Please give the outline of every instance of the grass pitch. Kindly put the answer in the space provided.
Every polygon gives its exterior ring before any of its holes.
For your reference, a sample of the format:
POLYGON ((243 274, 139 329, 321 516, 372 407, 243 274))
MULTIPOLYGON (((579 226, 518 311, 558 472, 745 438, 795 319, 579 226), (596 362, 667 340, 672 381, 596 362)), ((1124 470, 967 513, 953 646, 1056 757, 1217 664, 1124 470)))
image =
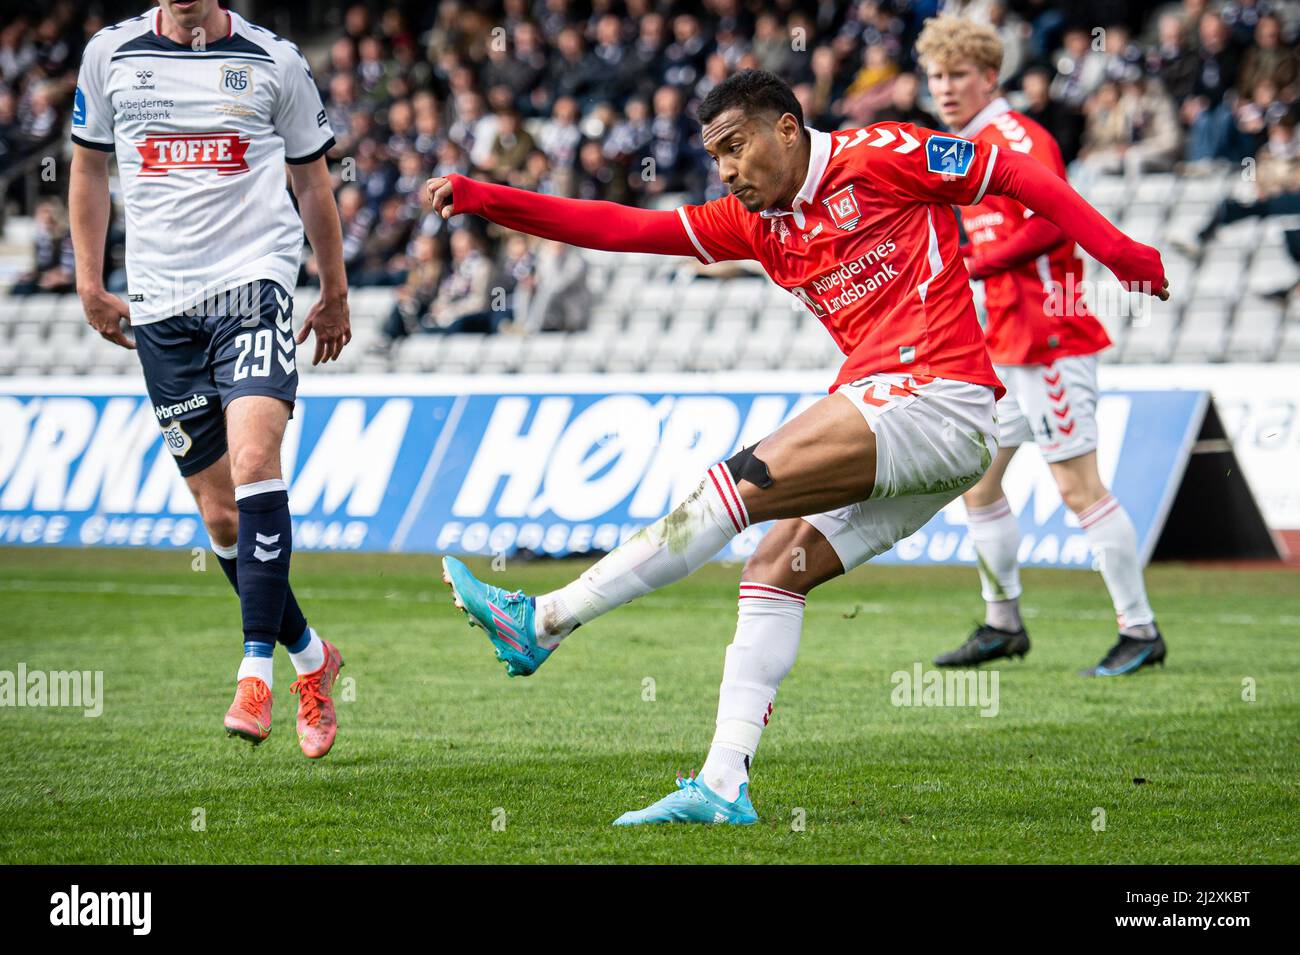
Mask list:
MULTIPOLYGON (((288 656, 277 652, 273 734, 256 750, 221 731, 241 650, 237 604, 212 556, 204 573, 192 570, 189 552, 0 550, 0 670, 103 670, 104 711, 93 719, 74 709, 0 707, 0 863, 536 862, 1207 863, 1296 862, 1300 833, 1300 575, 1294 571, 1156 566, 1148 581, 1170 649, 1168 667, 1112 680, 1081 680, 1075 671, 1098 660, 1115 637, 1101 578, 1085 572, 1027 572, 1025 603, 1034 649, 1023 662, 999 661, 999 714, 985 718, 972 708, 895 707, 892 677, 962 640, 981 608, 973 570, 866 567, 817 591, 810 600, 800 660, 783 687, 754 768, 755 827, 613 829, 610 820, 669 792, 675 771, 700 766, 710 738, 724 651, 734 629, 736 567, 715 566, 581 630, 533 678, 508 680, 483 636, 454 611, 433 557, 294 555, 294 584, 310 621, 344 653, 338 743, 325 761, 309 762, 296 747, 288 656)), ((489 578, 534 592, 571 579, 581 563, 514 564, 489 578)))

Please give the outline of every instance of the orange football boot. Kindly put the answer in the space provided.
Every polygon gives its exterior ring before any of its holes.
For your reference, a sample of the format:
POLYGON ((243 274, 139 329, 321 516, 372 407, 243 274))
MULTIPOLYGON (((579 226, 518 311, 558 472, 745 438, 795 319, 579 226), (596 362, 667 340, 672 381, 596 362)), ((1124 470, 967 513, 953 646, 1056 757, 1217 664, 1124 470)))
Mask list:
POLYGON ((235 698, 225 717, 224 725, 229 736, 239 736, 256 746, 268 737, 271 731, 272 695, 266 683, 259 678, 250 676, 238 681, 235 698))
POLYGON ((336 715, 331 693, 339 671, 344 664, 339 651, 329 642, 321 638, 325 653, 325 661, 319 669, 309 674, 301 674, 289 691, 299 697, 297 728, 301 749, 307 757, 314 759, 325 756, 330 750, 334 742, 337 730, 336 715))

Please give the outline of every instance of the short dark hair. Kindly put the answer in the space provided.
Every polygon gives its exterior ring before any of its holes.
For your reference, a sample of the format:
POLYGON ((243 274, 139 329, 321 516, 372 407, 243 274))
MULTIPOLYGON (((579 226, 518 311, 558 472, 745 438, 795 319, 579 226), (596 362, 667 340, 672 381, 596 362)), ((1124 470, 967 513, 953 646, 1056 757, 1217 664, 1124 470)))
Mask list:
POLYGON ((762 70, 746 70, 735 73, 714 87, 705 97, 697 111, 698 119, 702 125, 709 123, 722 113, 733 108, 740 108, 747 116, 762 112, 775 113, 778 117, 786 113, 793 114, 802 127, 804 120, 802 107, 788 84, 774 73, 762 70))

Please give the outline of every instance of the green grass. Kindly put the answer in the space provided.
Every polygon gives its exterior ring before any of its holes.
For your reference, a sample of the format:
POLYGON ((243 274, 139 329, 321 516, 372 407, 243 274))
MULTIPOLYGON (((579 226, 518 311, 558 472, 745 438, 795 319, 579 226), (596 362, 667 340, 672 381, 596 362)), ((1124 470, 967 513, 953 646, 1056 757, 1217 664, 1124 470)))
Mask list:
MULTIPOLYGON (((1300 576, 1293 571, 1158 566, 1148 580, 1171 649, 1168 668, 1110 681, 1078 678, 1113 642, 1113 621, 1099 576, 1078 571, 1025 574, 1034 650, 1025 661, 1000 666, 1000 713, 984 719, 971 709, 894 707, 890 677, 962 639, 980 605, 973 572, 954 569, 865 568, 818 591, 810 602, 800 660, 783 688, 755 766, 753 796, 762 821, 749 829, 681 827, 615 830, 609 821, 668 792, 675 771, 699 766, 710 738, 723 655, 734 626, 736 567, 715 566, 581 630, 534 678, 507 680, 483 637, 454 612, 431 557, 296 555, 293 577, 309 619, 344 652, 339 741, 325 761, 309 762, 296 748, 288 658, 277 654, 275 732, 256 750, 220 730, 240 652, 238 609, 214 560, 196 574, 188 553, 0 550, 0 669, 103 670, 106 706, 98 719, 68 709, 0 708, 0 862, 839 862, 920 863, 969 862, 1188 863, 1295 862, 1300 841, 1300 576), (1106 831, 1093 831, 1094 806, 1106 810, 1106 831), (1256 702, 1241 699, 1246 677, 1255 680, 1256 702), (206 814, 206 831, 191 830, 196 807, 206 814), (807 818, 804 831, 791 830, 797 809, 807 818), (505 811, 504 832, 491 825, 498 809, 505 811)), ((568 580, 578 563, 517 564, 491 579, 537 591, 568 580)))

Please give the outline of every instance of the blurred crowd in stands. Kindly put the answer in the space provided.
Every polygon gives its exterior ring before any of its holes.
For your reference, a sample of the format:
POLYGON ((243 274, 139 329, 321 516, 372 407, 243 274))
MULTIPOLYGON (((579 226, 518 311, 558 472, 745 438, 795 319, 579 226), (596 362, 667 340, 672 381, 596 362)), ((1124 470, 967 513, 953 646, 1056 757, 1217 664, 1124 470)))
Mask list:
MULTIPOLYGON (((709 90, 736 69, 772 69, 792 82, 810 125, 830 130, 892 119, 937 126, 912 46, 925 18, 942 11, 990 22, 1005 41, 1003 81, 1012 104, 1051 130, 1076 176, 1170 171, 1197 176, 1253 160, 1268 165, 1270 197, 1300 194, 1300 150, 1296 134, 1300 0, 1065 3, 1046 0, 866 0, 854 3, 787 0, 711 0, 689 4, 658 0, 452 0, 421 4, 392 1, 343 7, 340 30, 294 30, 310 61, 338 142, 330 157, 343 224, 347 265, 352 284, 394 286, 396 303, 385 329, 390 340, 418 331, 495 330, 505 321, 527 329, 573 328, 583 322, 583 260, 566 250, 495 232, 477 221, 444 222, 422 207, 426 177, 455 171, 543 192, 653 206, 705 201, 725 192, 699 142, 693 109, 709 90)), ((53 11, 0 22, 0 173, 64 132, 80 44, 102 24, 60 5, 53 11)), ((22 289, 66 288, 70 280, 65 213, 54 195, 37 210, 36 262, 22 289)), ((313 263, 307 258, 302 281, 312 282, 313 263)))

